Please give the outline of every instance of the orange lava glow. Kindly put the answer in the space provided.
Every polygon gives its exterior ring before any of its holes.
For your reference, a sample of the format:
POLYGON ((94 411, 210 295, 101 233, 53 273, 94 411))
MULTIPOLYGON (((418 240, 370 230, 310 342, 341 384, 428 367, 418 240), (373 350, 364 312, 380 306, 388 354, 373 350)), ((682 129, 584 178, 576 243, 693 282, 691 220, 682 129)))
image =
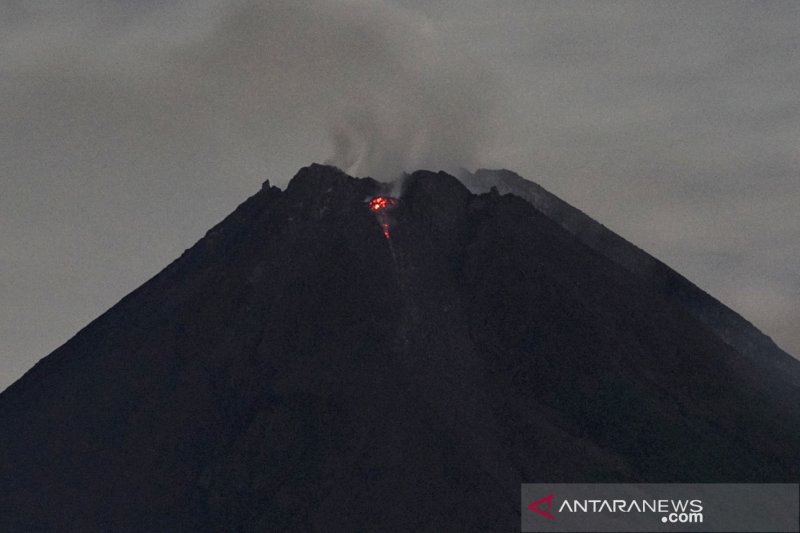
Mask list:
POLYGON ((387 196, 376 196, 370 200, 368 205, 370 210, 375 213, 381 226, 383 234, 386 239, 390 239, 390 231, 389 218, 386 212, 398 204, 398 200, 396 198, 387 196))
POLYGON ((385 196, 377 196, 372 199, 369 203, 369 208, 373 211, 377 212, 389 208, 396 206, 398 202, 396 198, 385 196))

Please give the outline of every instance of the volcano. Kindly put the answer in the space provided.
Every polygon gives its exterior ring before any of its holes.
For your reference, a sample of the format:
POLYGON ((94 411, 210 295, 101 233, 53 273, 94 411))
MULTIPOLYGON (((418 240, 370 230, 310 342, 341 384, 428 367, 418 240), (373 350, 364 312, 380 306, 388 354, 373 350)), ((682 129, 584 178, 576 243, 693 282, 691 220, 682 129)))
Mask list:
POLYGON ((174 262, 45 358, 0 396, 0 531, 508 531, 520 528, 520 483, 549 482, 797 482, 800 475, 800 365, 747 322, 668 268, 537 186, 496 170, 461 176, 478 194, 450 174, 419 171, 407 176, 403 195, 391 203, 391 237, 369 202, 382 196, 386 186, 370 178, 356 179, 331 166, 314 165, 301 169, 284 191, 268 183, 174 262))

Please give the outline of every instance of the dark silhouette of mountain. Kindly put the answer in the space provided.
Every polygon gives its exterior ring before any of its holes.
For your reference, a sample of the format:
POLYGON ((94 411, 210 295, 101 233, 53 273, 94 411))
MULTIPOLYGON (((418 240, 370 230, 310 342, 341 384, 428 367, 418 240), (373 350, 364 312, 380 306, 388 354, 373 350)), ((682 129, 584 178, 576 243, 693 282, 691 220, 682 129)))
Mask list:
POLYGON ((373 179, 354 179, 331 167, 314 165, 300 170, 284 192, 267 184, 182 256, 39 363, 0 397, 0 531, 505 531, 518 529, 520 482, 636 481, 667 482, 797 481, 800 476, 800 363, 773 354, 745 353, 672 293, 564 228, 564 221, 515 195, 473 194, 451 175, 419 171, 409 176, 400 202, 379 220, 366 203, 385 189, 373 179))

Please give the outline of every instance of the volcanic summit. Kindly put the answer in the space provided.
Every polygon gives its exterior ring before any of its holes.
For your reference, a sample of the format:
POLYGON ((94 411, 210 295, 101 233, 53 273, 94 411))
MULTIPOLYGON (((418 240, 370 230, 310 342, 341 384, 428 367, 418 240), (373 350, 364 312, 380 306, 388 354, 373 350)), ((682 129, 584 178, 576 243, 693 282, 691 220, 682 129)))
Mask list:
POLYGON ((408 176, 401 198, 386 196, 386 186, 370 178, 355 179, 332 166, 312 165, 300 170, 284 191, 268 183, 178 259, 77 334, 0 395, 0 531, 486 531, 519 529, 519 483, 552 482, 796 482, 800 474, 800 365, 747 322, 667 267, 537 186, 507 171, 481 171, 461 177, 478 195, 450 174, 418 171, 408 176))

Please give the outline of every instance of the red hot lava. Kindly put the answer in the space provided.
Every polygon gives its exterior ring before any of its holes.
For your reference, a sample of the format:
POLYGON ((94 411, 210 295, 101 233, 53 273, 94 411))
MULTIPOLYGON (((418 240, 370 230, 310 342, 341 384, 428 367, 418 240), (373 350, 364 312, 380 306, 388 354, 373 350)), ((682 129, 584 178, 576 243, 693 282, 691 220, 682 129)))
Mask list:
POLYGON ((377 212, 385 210, 396 206, 398 202, 396 198, 385 196, 376 196, 369 202, 369 206, 371 210, 377 212))
POLYGON ((375 213, 382 228, 384 236, 388 239, 390 238, 388 217, 387 212, 398 205, 398 199, 387 196, 376 196, 370 200, 368 205, 370 210, 375 213))

